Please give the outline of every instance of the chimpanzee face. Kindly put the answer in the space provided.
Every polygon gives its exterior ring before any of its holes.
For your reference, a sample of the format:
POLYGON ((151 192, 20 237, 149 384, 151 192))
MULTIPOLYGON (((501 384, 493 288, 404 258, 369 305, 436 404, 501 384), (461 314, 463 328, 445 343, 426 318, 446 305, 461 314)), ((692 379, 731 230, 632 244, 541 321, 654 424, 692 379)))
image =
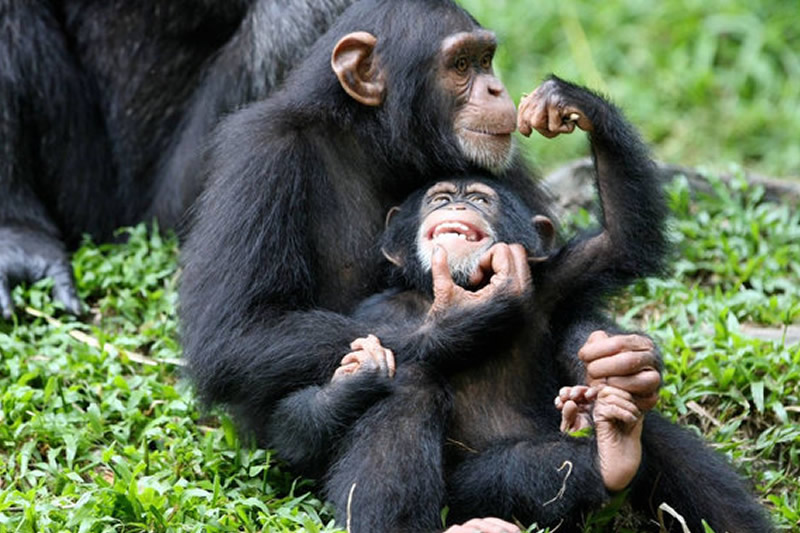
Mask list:
POLYGON ((506 169, 512 160, 513 150, 512 134, 517 128, 517 115, 515 106, 502 82, 494 75, 492 63, 496 47, 496 38, 492 32, 482 29, 477 29, 470 32, 462 32, 446 37, 442 43, 439 60, 439 81, 441 88, 455 100, 455 113, 453 117, 453 129, 463 155, 471 162, 494 173, 506 169))
POLYGON ((444 181, 433 185, 425 194, 421 203, 419 216, 420 224, 417 236, 417 257, 423 269, 429 272, 431 265, 431 258, 435 246, 441 246, 446 250, 451 274, 457 283, 465 282, 477 268, 481 257, 496 241, 496 233, 494 228, 499 208, 499 197, 491 187, 482 183, 469 181, 457 182, 444 181))

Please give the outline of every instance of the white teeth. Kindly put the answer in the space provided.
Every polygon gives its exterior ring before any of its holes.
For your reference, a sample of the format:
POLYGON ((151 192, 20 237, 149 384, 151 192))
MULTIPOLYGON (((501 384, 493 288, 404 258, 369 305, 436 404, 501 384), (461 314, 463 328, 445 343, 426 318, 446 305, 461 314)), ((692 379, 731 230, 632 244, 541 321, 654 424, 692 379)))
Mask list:
POLYGON ((458 238, 470 242, 476 242, 480 240, 479 235, 474 229, 467 225, 456 221, 450 221, 448 222, 444 222, 435 227, 431 236, 434 240, 448 236, 454 238, 458 238))
POLYGON ((441 230, 443 231, 448 229, 452 229, 457 230, 463 232, 469 232, 469 227, 463 224, 455 222, 446 222, 439 225, 437 229, 437 232, 441 230))
POLYGON ((434 240, 450 236, 461 239, 466 241, 473 242, 477 241, 476 235, 469 234, 471 235, 466 235, 462 233, 453 232, 449 232, 443 231, 444 232, 439 232, 434 236, 434 240))

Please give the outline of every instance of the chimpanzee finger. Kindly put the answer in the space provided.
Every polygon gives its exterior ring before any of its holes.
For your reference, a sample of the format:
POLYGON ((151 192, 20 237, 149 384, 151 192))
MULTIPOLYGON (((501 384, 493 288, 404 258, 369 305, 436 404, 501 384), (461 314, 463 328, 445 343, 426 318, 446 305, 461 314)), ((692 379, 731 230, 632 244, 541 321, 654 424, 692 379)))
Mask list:
POLYGON ((647 395, 634 395, 634 402, 640 411, 645 412, 650 410, 654 408, 658 403, 660 397, 658 393, 647 395))
POLYGON ((531 135, 533 129, 529 120, 528 121, 529 111, 532 105, 533 98, 530 96, 526 96, 522 98, 518 107, 517 121, 518 131, 523 135, 527 137, 531 135))
MULTIPOLYGON (((637 334, 606 336, 604 339, 600 334, 596 335, 594 332, 580 349, 578 353, 579 357, 584 363, 588 363, 597 359, 629 351, 654 351, 655 347, 652 341, 647 337, 637 334)), ((655 364, 657 360, 654 353, 652 356, 655 364)))
POLYGON ((498 243, 489 248, 491 253, 487 259, 489 260, 489 270, 494 273, 491 281, 496 283, 501 281, 505 282, 508 279, 514 277, 514 263, 512 254, 509 245, 505 243, 498 243))
POLYGON ((633 351, 619 353, 609 357, 598 359, 586 364, 586 369, 587 379, 591 385, 591 380, 606 378, 614 376, 626 376, 633 375, 639 372, 647 371, 651 370, 655 371, 656 364, 653 352, 633 351))
POLYGON ((344 375, 362 374, 371 373, 380 376, 388 375, 390 378, 393 374, 387 367, 387 365, 382 356, 378 357, 367 351, 363 350, 347 353, 340 362, 340 366, 335 371, 333 377, 334 380, 344 375))
POLYGON ((527 290, 531 284, 531 277, 530 266, 528 260, 528 255, 524 247, 520 244, 510 244, 509 249, 511 255, 514 279, 516 282, 516 291, 521 294, 527 290))
POLYGON ((358 338, 351 342, 350 346, 352 350, 366 350, 370 347, 380 346, 380 340, 373 334, 369 334, 365 337, 358 338))
POLYGON ((570 400, 580 402, 584 399, 586 392, 591 388, 585 385, 577 385, 570 387, 562 387, 559 392, 559 396, 563 401, 570 400))
POLYGON ((581 130, 588 132, 593 131, 593 124, 585 114, 581 111, 575 108, 572 114, 572 119, 577 113, 577 119, 573 120, 581 130))
POLYGON ((334 381, 346 375, 354 374, 358 370, 359 366, 357 363, 348 363, 340 366, 336 369, 333 376, 332 381, 334 381))
POLYGON ((624 390, 636 396, 650 396, 658 393, 661 383, 661 375, 656 369, 649 369, 625 376, 610 376, 606 379, 606 383, 611 386, 624 390))
POLYGON ((642 412, 637 407, 632 396, 623 390, 608 386, 601 390, 595 403, 594 416, 596 420, 601 416, 607 419, 612 419, 617 420, 625 424, 630 424, 635 422, 642 416, 642 412))
POLYGON ((599 341, 610 337, 606 331, 600 330, 595 330, 590 334, 585 343, 586 344, 594 343, 599 341))
POLYGON ((612 421, 623 425, 628 428, 636 423, 640 419, 634 413, 624 408, 614 404, 613 402, 607 402, 609 403, 596 404, 593 413, 594 419, 596 423, 603 420, 612 421))
POLYGON ((360 364, 363 356, 364 352, 362 351, 353 351, 355 352, 350 352, 343 357, 340 362, 340 366, 344 366, 352 364, 360 364))
POLYGON ((627 397, 619 394, 620 391, 611 387, 607 387, 608 390, 615 390, 615 392, 604 396, 602 392, 595 405, 593 412, 595 421, 600 421, 605 420, 617 422, 629 427, 639 421, 642 417, 642 413, 638 408, 629 395, 627 397))
POLYGON ((551 136, 547 128, 546 99, 541 94, 541 85, 533 93, 522 100, 520 104, 520 108, 518 112, 518 123, 520 123, 520 132, 529 136, 534 128, 541 134, 545 136, 551 136))
POLYGON ((4 319, 9 320, 13 314, 14 308, 13 301, 11 296, 10 283, 6 275, 0 275, 0 310, 4 319))
POLYGON ((572 401, 567 401, 562 404, 560 409, 562 417, 560 425, 560 431, 564 433, 572 431, 577 419, 579 412, 577 404, 572 401))
POLYGON ((396 363, 394 355, 392 351, 388 349, 384 349, 384 355, 386 366, 388 370, 388 374, 390 378, 394 378, 396 371, 396 363))
POLYGON ((442 246, 435 246, 432 254, 431 263, 431 269, 435 304, 438 307, 448 307, 452 298, 452 291, 455 285, 452 278, 447 260, 447 252, 442 246))
POLYGON ((362 337, 356 339, 350 343, 350 346, 351 350, 355 351, 364 350, 364 346, 368 341, 368 337, 362 337))
POLYGON ((54 281, 53 292, 53 297, 62 302, 69 313, 76 315, 81 315, 83 311, 83 307, 76 291, 71 266, 68 262, 64 261, 50 266, 47 271, 47 275, 51 277, 54 281))
POLYGON ((552 138, 558 135, 560 132, 551 130, 549 126, 549 107, 544 98, 538 101, 532 113, 532 117, 531 124, 539 133, 547 138, 552 138))
POLYGON ((369 334, 363 343, 363 349, 371 361, 380 370, 382 374, 387 374, 391 377, 394 373, 394 358, 393 353, 382 346, 379 339, 374 335, 369 334))
POLYGON ((576 123, 569 121, 565 121, 564 117, 565 115, 565 109, 557 105, 550 105, 548 108, 548 129, 556 134, 565 133, 571 133, 574 129, 576 123))

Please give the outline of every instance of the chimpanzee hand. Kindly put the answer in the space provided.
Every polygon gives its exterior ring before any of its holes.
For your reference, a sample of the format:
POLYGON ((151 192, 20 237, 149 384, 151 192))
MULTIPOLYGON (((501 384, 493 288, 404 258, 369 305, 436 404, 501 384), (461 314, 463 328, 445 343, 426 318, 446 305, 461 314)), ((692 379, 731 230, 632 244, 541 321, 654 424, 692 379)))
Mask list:
POLYGON ((525 249, 519 244, 496 243, 481 258, 478 267, 471 277, 471 284, 478 285, 485 281, 487 275, 490 279, 485 286, 476 291, 467 290, 455 284, 449 270, 446 250, 439 245, 434 249, 431 268, 433 279, 434 302, 429 313, 433 315, 452 307, 474 307, 501 295, 512 298, 522 297, 530 293, 531 287, 531 274, 525 249))
POLYGON ((521 530, 515 525, 497 518, 487 517, 489 518, 474 518, 461 525, 454 525, 447 529, 444 533, 520 533, 521 530))
POLYGON ((555 401, 556 408, 562 412, 561 432, 573 432, 594 425, 600 471, 607 489, 612 492, 622 490, 628 485, 636 474, 641 463, 642 450, 641 435, 643 424, 643 412, 637 406, 632 395, 625 391, 609 385, 602 385, 598 388, 579 385, 571 387, 563 387, 555 401))
POLYGON ((350 376, 370 372, 379 377, 393 378, 396 370, 394 355, 392 351, 382 347, 379 339, 373 335, 369 335, 365 338, 359 338, 352 342, 350 346, 353 351, 344 356, 331 381, 336 382, 350 376))
POLYGON ((559 391, 559 395, 555 399, 555 405, 562 415, 562 419, 560 427, 561 431, 565 433, 572 433, 592 426, 591 408, 599 389, 582 385, 569 387, 562 387, 559 391))
POLYGON ((586 378, 588 386, 601 386, 606 384, 623 390, 631 394, 638 409, 645 411, 654 407, 658 399, 658 391, 661 384, 661 378, 659 360, 654 343, 647 337, 635 334, 610 336, 602 331, 594 331, 577 354, 586 366, 586 378))
POLYGON ((556 79, 548 79, 532 93, 521 100, 518 112, 518 129, 524 136, 529 136, 534 129, 547 138, 552 138, 562 133, 573 133, 576 124, 581 129, 588 132, 592 131, 593 127, 584 110, 580 109, 574 99, 567 95, 565 89, 578 90, 556 79))
POLYGON ((80 314, 82 306, 76 294, 70 261, 62 243, 55 238, 35 230, 16 228, 0 228, 0 309, 4 319, 9 319, 13 311, 13 302, 11 296, 11 289, 14 283, 25 281, 35 281, 50 276, 54 281, 53 294, 54 298, 61 301, 69 313, 80 314))

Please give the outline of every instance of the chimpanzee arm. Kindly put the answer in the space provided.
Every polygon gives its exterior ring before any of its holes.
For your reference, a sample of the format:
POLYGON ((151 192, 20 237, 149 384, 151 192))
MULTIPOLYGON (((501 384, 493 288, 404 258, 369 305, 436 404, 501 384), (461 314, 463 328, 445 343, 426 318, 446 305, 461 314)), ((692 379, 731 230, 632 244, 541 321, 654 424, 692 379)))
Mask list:
POLYGON ((384 347, 374 335, 354 340, 350 345, 351 351, 342 360, 329 383, 323 386, 312 386, 298 391, 281 400, 274 414, 268 418, 266 433, 270 435, 269 447, 276 449, 283 458, 302 472, 315 477, 323 475, 331 457, 336 453, 340 438, 367 409, 388 393, 394 380, 396 368, 393 353, 384 347))
POLYGON ((591 302, 576 303, 571 306, 564 304, 556 309, 550 327, 553 342, 554 358, 559 368, 561 384, 586 384, 590 385, 609 384, 632 394, 638 407, 644 411, 651 409, 657 402, 663 364, 660 351, 650 338, 642 333, 625 331, 597 310, 592 309, 591 302))
POLYGON ((54 296, 63 302, 68 310, 77 314, 81 307, 75 291, 71 267, 63 239, 74 243, 88 227, 95 229, 105 220, 112 220, 105 205, 87 205, 75 210, 74 205, 86 204, 89 198, 102 198, 109 190, 106 179, 110 176, 108 148, 98 110, 93 103, 93 92, 69 51, 70 47, 50 3, 0 1, 0 311, 5 318, 10 317, 12 309, 10 290, 15 282, 36 280, 50 276, 54 278, 54 296), (104 191, 98 195, 88 189, 95 186, 104 191))
POLYGON ((520 104, 520 131, 528 135, 533 127, 548 137, 573 131, 575 125, 589 132, 596 171, 596 183, 602 207, 602 228, 573 239, 553 258, 545 263, 538 274, 543 291, 539 294, 542 303, 568 299, 571 294, 591 295, 604 294, 624 286, 635 278, 661 273, 667 249, 664 226, 667 211, 654 164, 649 157, 647 149, 635 131, 615 106, 591 91, 552 76, 520 104))
POLYGON ((530 292, 530 277, 525 250, 520 246, 501 243, 492 247, 485 258, 490 265, 492 282, 477 291, 468 291, 456 285, 452 279, 444 252, 440 250, 434 256, 432 270, 434 299, 429 298, 420 289, 403 292, 394 289, 372 297, 361 303, 354 316, 359 320, 371 325, 383 344, 394 351, 400 364, 410 361, 421 363, 444 374, 463 369, 475 360, 483 360, 486 354, 501 351, 508 347, 527 318, 526 309, 530 292))
MULTIPOLYGON (((182 250, 183 272, 180 293, 183 347, 190 373, 201 397, 209 402, 227 404, 247 427, 253 430, 262 443, 285 447, 302 439, 301 433, 331 436, 382 388, 378 385, 357 381, 319 393, 330 381, 353 340, 369 333, 355 320, 333 311, 311 310, 315 302, 308 231, 307 180, 320 180, 321 166, 301 136, 277 140, 265 149, 265 137, 272 135, 261 120, 262 104, 257 104, 246 113, 237 113, 224 122, 218 141, 221 150, 209 159, 213 177, 200 201, 193 227, 182 250), (274 412, 291 413, 295 420, 308 413, 308 423, 295 429, 294 440, 275 440, 287 427, 274 412), (366 392, 362 398, 348 398, 348 391, 358 396, 360 385, 366 392), (329 419, 330 426, 319 428, 313 422, 329 419)), ((315 449, 300 452, 298 460, 319 455, 315 449)))
POLYGON ((275 411, 267 420, 265 431, 269 439, 266 443, 299 472, 314 477, 322 477, 337 446, 338 440, 369 407, 390 392, 391 379, 370 370, 322 386, 316 385, 298 390, 279 402, 275 411))
MULTIPOLYGON (((404 323, 383 323, 374 330, 384 345, 394 351, 399 365, 409 362, 419 362, 445 375, 465 368, 474 362, 483 360, 487 354, 496 353, 509 347, 514 338, 511 332, 518 331, 524 322, 524 308, 518 300, 504 296, 499 296, 474 307, 458 307, 446 310, 434 319, 421 314, 404 323)), ((370 317, 362 313, 359 318, 368 324, 380 324, 380 318, 377 314, 370 317)), ((383 305, 391 305, 391 300, 384 300, 383 305)))

